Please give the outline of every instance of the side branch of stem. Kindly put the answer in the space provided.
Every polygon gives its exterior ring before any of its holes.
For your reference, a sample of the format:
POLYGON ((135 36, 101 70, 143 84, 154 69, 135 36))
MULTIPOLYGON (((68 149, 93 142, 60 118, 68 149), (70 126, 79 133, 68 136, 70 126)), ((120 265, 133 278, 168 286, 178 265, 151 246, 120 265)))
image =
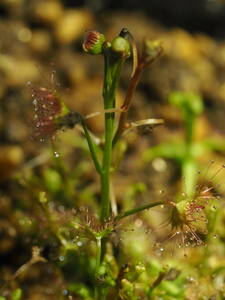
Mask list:
POLYGON ((138 83, 139 81, 144 68, 144 64, 139 64, 136 69, 132 78, 131 79, 124 102, 121 108, 123 110, 121 113, 117 130, 113 140, 113 146, 114 146, 126 128, 127 117, 128 111, 130 107, 132 99, 138 83))
POLYGON ((102 175, 102 168, 99 162, 96 152, 96 148, 94 142, 93 142, 88 130, 84 121, 82 121, 82 125, 84 132, 89 148, 92 158, 93 161, 97 172, 101 175, 102 175))
POLYGON ((132 209, 127 211, 123 213, 118 215, 119 216, 116 216, 115 220, 118 221, 124 218, 132 215, 147 209, 149 209, 156 206, 166 204, 162 201, 158 201, 156 202, 151 203, 132 209))

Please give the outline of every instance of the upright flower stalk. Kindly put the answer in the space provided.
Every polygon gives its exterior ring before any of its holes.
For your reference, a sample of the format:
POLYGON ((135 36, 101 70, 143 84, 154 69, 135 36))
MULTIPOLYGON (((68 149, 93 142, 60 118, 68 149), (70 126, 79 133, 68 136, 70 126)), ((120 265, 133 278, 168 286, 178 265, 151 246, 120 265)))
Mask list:
POLYGON ((110 234, 114 231, 119 222, 124 218, 161 204, 164 202, 157 201, 134 208, 124 212, 120 212, 118 216, 113 216, 112 211, 110 197, 110 174, 112 166, 112 157, 113 147, 126 129, 146 125, 162 124, 162 120, 150 119, 127 123, 128 111, 131 105, 131 101, 143 70, 147 66, 158 57, 161 52, 161 45, 157 42, 145 41, 141 55, 137 54, 136 47, 133 38, 127 29, 122 29, 119 35, 110 42, 106 40, 104 35, 96 31, 91 31, 87 32, 82 46, 85 52, 92 55, 102 55, 104 58, 104 75, 102 95, 103 97, 103 109, 99 112, 93 113, 84 117, 78 112, 73 111, 67 107, 56 90, 48 87, 31 87, 33 101, 35 114, 34 118, 35 124, 35 137, 38 137, 42 142, 46 139, 54 139, 59 130, 71 129, 78 125, 82 127, 96 171, 99 175, 101 183, 101 200, 99 214, 98 218, 88 221, 87 224, 78 226, 92 239, 96 242, 96 260, 94 274, 94 280, 95 288, 94 295, 95 299, 104 300, 110 288, 115 284, 116 276, 108 275, 109 271, 106 266, 106 258, 108 254, 106 241, 107 243, 110 234), (133 57, 133 69, 128 89, 123 105, 119 109, 116 105, 116 91, 120 77, 122 67, 126 59, 130 57, 132 51, 133 57), (104 134, 101 147, 97 145, 90 132, 86 123, 86 119, 97 116, 97 115, 104 112, 104 134), (115 125, 115 115, 116 111, 120 113, 119 123, 115 125), (100 160, 99 153, 102 149, 102 160, 100 160), (99 226, 94 226, 90 223, 95 223, 99 226))
POLYGON ((83 125, 84 130, 89 146, 90 151, 95 164, 96 169, 100 175, 101 179, 101 205, 100 218, 103 223, 110 215, 110 172, 112 156, 112 144, 114 133, 115 123, 116 97, 116 90, 120 76, 121 68, 125 60, 130 54, 130 45, 127 39, 121 36, 115 37, 111 43, 106 41, 104 35, 96 31, 91 31, 86 34, 83 44, 83 48, 86 53, 97 55, 102 54, 104 57, 104 73, 103 92, 105 119, 104 123, 105 125, 104 144, 102 165, 99 164, 94 147, 93 143, 86 127, 83 125))
MULTIPOLYGON (((99 164, 92 140, 91 139, 85 126, 83 126, 86 137, 88 141, 89 147, 96 169, 100 175, 101 179, 101 198, 100 219, 103 224, 111 215, 110 202, 110 172, 111 166, 113 145, 116 143, 126 128, 127 122, 127 116, 135 90, 141 75, 145 67, 149 65, 161 54, 162 50, 161 44, 157 41, 144 40, 142 52, 139 56, 136 51, 136 47, 132 36, 127 29, 122 29, 119 35, 110 42, 106 41, 104 35, 96 31, 91 31, 87 33, 83 44, 83 48, 86 53, 104 56, 104 73, 103 92, 105 120, 104 123, 105 127, 102 165, 99 164), (115 111, 117 111, 116 104, 116 90, 120 76, 122 66, 125 60, 130 56, 131 50, 133 54, 133 70, 131 79, 123 105, 120 109, 121 113, 117 128, 115 131, 115 111)), ((155 120, 155 118, 151 124, 161 124, 163 120, 155 120)), ((149 124, 149 120, 143 123, 149 124)))
MULTIPOLYGON (((104 80, 103 88, 104 110, 111 110, 116 108, 116 103, 115 98, 116 90, 120 76, 121 68, 125 60, 129 55, 129 44, 127 40, 121 37, 116 37, 112 42, 112 44, 106 43, 103 50, 105 63, 104 80)), ((101 214, 100 216, 102 221, 106 220, 110 215, 110 171, 112 155, 112 143, 114 134, 115 122, 115 113, 113 112, 106 113, 105 114, 105 140, 103 158, 102 166, 101 183, 102 188, 101 209, 101 214)))
MULTIPOLYGON (((142 54, 138 57, 135 44, 131 35, 127 29, 122 29, 119 35, 110 42, 106 41, 104 36, 96 31, 88 32, 83 43, 83 48, 86 53, 98 55, 103 55, 104 59, 104 73, 103 90, 102 94, 104 102, 104 125, 105 129, 104 134, 103 152, 102 163, 99 163, 94 144, 84 123, 82 124, 88 143, 92 158, 101 180, 101 192, 100 221, 103 226, 111 218, 110 193, 110 176, 112 157, 113 146, 121 136, 127 125, 127 114, 130 107, 133 96, 143 70, 147 66, 159 56, 161 52, 161 45, 157 42, 145 41, 142 54), (116 90, 120 77, 121 70, 124 62, 130 55, 132 50, 133 56, 133 70, 130 83, 128 89, 123 105, 119 110, 116 106, 116 90), (115 126, 115 111, 121 111, 118 127, 115 126)), ((105 253, 107 236, 103 231, 98 233, 97 245, 96 266, 95 276, 98 278, 98 271, 105 253)), ((114 219, 117 222, 123 218, 141 211, 161 204, 161 202, 156 202, 126 212, 119 215, 114 219)), ((96 300, 101 293, 101 287, 97 287, 96 294, 96 300)), ((147 124, 145 120, 139 124, 147 124)), ((154 118, 153 125, 156 122, 154 118)), ((162 123, 161 120, 157 125, 162 123)))

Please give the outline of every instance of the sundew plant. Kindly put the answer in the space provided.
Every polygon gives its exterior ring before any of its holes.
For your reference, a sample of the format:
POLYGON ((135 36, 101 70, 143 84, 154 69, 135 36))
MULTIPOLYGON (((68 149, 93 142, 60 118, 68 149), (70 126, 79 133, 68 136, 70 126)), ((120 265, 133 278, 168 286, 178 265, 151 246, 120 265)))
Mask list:
MULTIPOLYGON (((122 203, 117 203, 114 193, 112 177, 116 177, 120 163, 126 155, 126 134, 138 129, 152 129, 156 126, 167 126, 161 118, 148 118, 141 120, 131 120, 129 112, 135 97, 135 90, 146 68, 150 68, 152 64, 156 64, 163 54, 163 48, 160 41, 145 38, 140 48, 136 44, 132 34, 125 28, 109 42, 103 34, 96 31, 87 31, 83 43, 84 55, 99 56, 104 62, 104 68, 102 88, 102 109, 87 115, 72 110, 64 103, 56 89, 50 86, 37 86, 29 84, 33 103, 35 131, 34 138, 43 141, 49 142, 53 150, 52 160, 57 164, 55 169, 48 168, 42 175, 44 180, 37 183, 37 178, 30 179, 24 186, 30 189, 33 184, 36 201, 36 225, 39 230, 35 234, 31 260, 21 265, 12 277, 5 281, 2 287, 0 299, 27 299, 27 289, 24 284, 27 273, 32 273, 37 265, 47 265, 50 273, 61 280, 47 283, 51 289, 49 299, 83 299, 87 300, 126 299, 224 299, 225 295, 224 283, 225 267, 221 267, 214 260, 213 251, 218 248, 218 256, 222 259, 224 248, 220 243, 218 233, 214 233, 215 224, 223 224, 224 219, 218 216, 216 208, 222 202, 216 197, 218 174, 223 171, 223 166, 210 177, 207 169, 200 178, 195 151, 196 147, 193 136, 196 120, 203 110, 203 105, 201 97, 192 93, 177 92, 170 96, 170 101, 181 109, 185 121, 186 135, 181 144, 162 144, 149 149, 145 152, 142 159, 145 163, 156 157, 174 158, 178 160, 181 171, 181 183, 173 195, 168 194, 151 197, 151 190, 146 191, 145 185, 140 183, 131 186, 129 195, 121 195, 122 203), (57 149, 57 143, 62 143, 59 132, 70 130, 79 131, 87 151, 95 169, 99 184, 95 195, 86 194, 84 202, 81 197, 77 203, 73 193, 78 168, 69 175, 57 149), (117 90, 124 65, 127 60, 132 62, 132 68, 123 103, 119 105, 117 99, 117 90), (87 120, 104 116, 104 136, 96 136, 87 120), (149 194, 149 200, 140 201, 138 206, 133 199, 143 193, 149 194), (153 225, 149 219, 155 220, 155 214, 163 214, 161 220, 153 225), (123 201, 130 201, 129 205, 123 205, 123 201)), ((24 219, 23 227, 29 222, 24 219)))

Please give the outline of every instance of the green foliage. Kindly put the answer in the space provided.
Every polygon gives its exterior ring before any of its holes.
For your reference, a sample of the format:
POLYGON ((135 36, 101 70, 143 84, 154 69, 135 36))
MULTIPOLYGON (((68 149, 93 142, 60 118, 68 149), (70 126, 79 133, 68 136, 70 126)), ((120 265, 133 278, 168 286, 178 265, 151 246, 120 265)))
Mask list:
POLYGON ((198 158, 213 151, 225 151, 225 144, 223 140, 219 140, 207 138, 206 140, 196 141, 194 135, 197 118, 202 114, 204 109, 203 102, 200 96, 193 93, 181 92, 176 91, 169 95, 169 102, 173 105, 179 108, 182 113, 184 124, 185 136, 183 140, 165 142, 149 149, 144 153, 143 158, 145 163, 159 157, 175 160, 180 168, 182 178, 184 178, 184 189, 188 195, 193 195, 197 180, 197 172, 199 168, 198 158))
POLYGON ((187 118, 192 118, 192 116, 197 116, 203 113, 203 103, 202 99, 199 95, 192 93, 187 92, 183 92, 177 91, 178 92, 173 92, 169 97, 169 101, 172 105, 176 106, 181 109, 182 112, 185 120, 189 119, 187 118))
POLYGON ((46 187, 49 192, 54 194, 55 193, 59 191, 60 191, 62 182, 62 180, 59 174, 56 170, 48 168, 49 169, 46 169, 43 175, 43 177, 46 187))
POLYGON ((18 289, 14 290, 12 294, 12 300, 20 300, 22 296, 22 291, 19 287, 18 289))

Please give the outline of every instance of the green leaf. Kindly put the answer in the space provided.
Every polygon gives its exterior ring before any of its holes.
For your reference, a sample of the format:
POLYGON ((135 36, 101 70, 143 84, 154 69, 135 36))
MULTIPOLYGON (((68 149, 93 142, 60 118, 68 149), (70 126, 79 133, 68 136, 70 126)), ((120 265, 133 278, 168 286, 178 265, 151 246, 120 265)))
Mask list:
POLYGON ((19 288, 15 290, 12 292, 12 300, 20 300, 22 296, 22 290, 19 288))
POLYGON ((161 286, 161 287, 165 292, 166 290, 166 293, 172 296, 177 296, 182 292, 178 286, 173 282, 169 281, 162 281, 161 286))
POLYGON ((171 93, 169 97, 169 101, 172 105, 176 106, 182 110, 184 114, 188 115, 192 114, 198 116, 196 115, 200 115, 203 111, 203 104, 201 96, 197 94, 189 92, 185 92, 177 91, 172 93, 171 93))
POLYGON ((166 158, 181 161, 184 159, 185 155, 185 145, 183 141, 179 142, 163 143, 159 145, 149 149, 148 150, 144 152, 143 157, 144 162, 150 161, 158 157, 166 158))
POLYGON ((225 151, 225 143, 224 139, 220 138, 222 139, 207 139, 202 142, 203 146, 208 150, 221 151, 225 151))
POLYGON ((53 169, 48 168, 48 169, 45 170, 44 175, 45 184, 49 191, 53 192, 54 193, 58 192, 60 190, 62 182, 61 181, 61 177, 58 172, 53 169))
POLYGON ((81 297, 86 300, 90 300, 92 299, 90 293, 89 289, 84 285, 79 283, 73 283, 75 284, 70 284, 68 288, 69 291, 74 292, 81 297))

